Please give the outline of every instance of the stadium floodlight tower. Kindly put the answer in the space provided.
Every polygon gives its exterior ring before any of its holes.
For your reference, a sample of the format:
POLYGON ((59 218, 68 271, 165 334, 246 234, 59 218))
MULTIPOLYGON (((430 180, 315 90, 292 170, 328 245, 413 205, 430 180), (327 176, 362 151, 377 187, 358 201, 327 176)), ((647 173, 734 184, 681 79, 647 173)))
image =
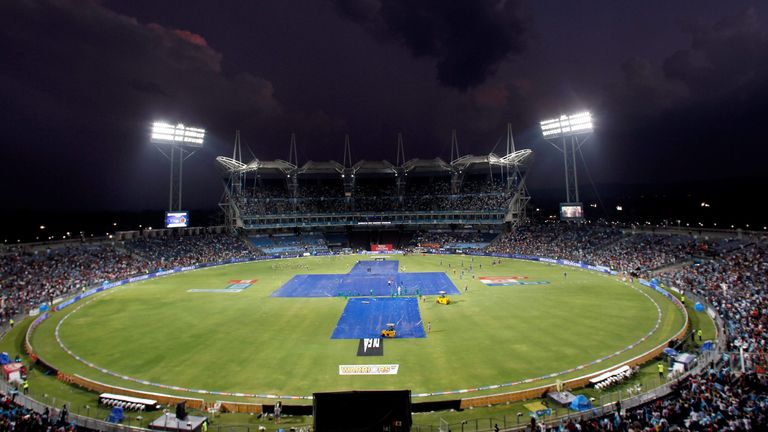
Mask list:
POLYGON ((205 130, 200 128, 186 126, 180 123, 175 125, 159 121, 152 124, 151 141, 170 162, 169 211, 180 211, 182 203, 182 185, 183 161, 190 157, 199 149, 203 147, 205 135, 205 130))
POLYGON ((566 195, 567 203, 575 204, 580 202, 578 186, 578 179, 576 161, 576 152, 587 140, 593 132, 593 125, 591 113, 587 111, 569 115, 562 115, 558 118, 542 121, 540 125, 544 139, 563 153, 564 160, 566 195))

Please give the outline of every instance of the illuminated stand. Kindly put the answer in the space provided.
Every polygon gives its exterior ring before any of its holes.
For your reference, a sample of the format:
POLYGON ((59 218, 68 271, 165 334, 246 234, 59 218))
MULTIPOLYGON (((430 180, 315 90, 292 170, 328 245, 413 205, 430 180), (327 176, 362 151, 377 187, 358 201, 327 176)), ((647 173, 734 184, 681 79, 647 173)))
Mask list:
POLYGON ((173 125, 163 122, 155 122, 152 126, 151 141, 166 158, 170 160, 169 211, 180 211, 182 203, 182 185, 183 161, 193 155, 198 149, 202 148, 206 130, 199 128, 187 127, 182 124, 173 125))
POLYGON ((578 178, 576 162, 576 153, 592 134, 593 130, 593 124, 590 111, 571 115, 562 115, 558 118, 542 121, 540 125, 544 139, 563 153, 564 161, 566 192, 566 204, 581 206, 578 187, 578 178))

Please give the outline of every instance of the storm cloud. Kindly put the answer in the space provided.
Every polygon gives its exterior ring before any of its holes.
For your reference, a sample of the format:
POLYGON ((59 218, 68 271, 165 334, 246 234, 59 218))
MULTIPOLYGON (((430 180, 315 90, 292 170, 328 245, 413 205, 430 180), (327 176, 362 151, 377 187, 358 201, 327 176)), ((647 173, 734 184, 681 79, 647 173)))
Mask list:
POLYGON ((446 2, 438 0, 412 1, 404 0, 385 1, 369 0, 360 1, 349 0, 336 0, 335 4, 342 15, 359 23, 378 37, 394 40, 407 48, 413 56, 435 59, 438 81, 444 86, 465 90, 482 84, 495 74, 501 62, 522 53, 526 46, 526 26, 518 4, 512 1, 486 0, 466 0, 446 2))

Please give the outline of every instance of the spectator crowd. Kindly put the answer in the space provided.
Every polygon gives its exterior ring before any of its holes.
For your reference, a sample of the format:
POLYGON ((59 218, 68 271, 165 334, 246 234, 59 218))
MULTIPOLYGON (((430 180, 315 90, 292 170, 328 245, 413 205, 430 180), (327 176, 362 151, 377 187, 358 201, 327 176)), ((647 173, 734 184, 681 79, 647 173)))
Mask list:
MULTIPOLYGON (((708 369, 678 383, 670 395, 636 408, 618 411, 602 418, 567 422, 556 426, 539 426, 547 430, 616 431, 707 431, 716 430, 749 431, 768 430, 768 381, 765 374, 768 337, 768 245, 765 238, 726 239, 716 240, 676 234, 627 233, 613 227, 582 224, 544 224, 521 227, 496 237, 487 248, 486 252, 553 257, 610 267, 618 271, 656 279, 669 286, 705 299, 724 322, 727 344, 723 358, 708 369), (733 355, 741 350, 745 353, 744 373, 733 355)), ((167 268, 253 256, 259 253, 253 244, 227 235, 202 235, 178 237, 144 238, 117 243, 88 243, 53 249, 12 249, 0 255, 0 318, 5 322, 15 314, 100 283, 167 268)), ((495 234, 469 231, 419 232, 413 238, 413 244, 490 241, 495 234)), ((0 418, 0 429, 11 423, 40 422, 39 415, 24 412, 4 402, 0 418)))
POLYGON ((160 270, 192 265, 197 263, 218 262, 236 258, 243 258, 260 254, 256 249, 250 247, 241 239, 224 234, 209 234, 196 236, 143 238, 117 243, 86 243, 48 249, 36 249, 14 248, 0 255, 0 323, 7 323, 13 316, 39 306, 44 303, 50 304, 56 299, 108 281, 113 281, 160 270))
POLYGON ((524 226, 497 238, 489 247, 490 252, 557 258, 610 267, 616 271, 644 273, 685 260, 708 249, 712 242, 682 235, 662 235, 642 233, 632 234, 624 234, 621 230, 608 226, 557 224, 542 224, 544 225, 524 226))
POLYGON ((489 252, 553 257, 609 267, 615 270, 657 280, 686 294, 693 293, 707 300, 724 322, 727 344, 722 358, 707 370, 680 382, 669 396, 634 409, 619 411, 599 419, 572 421, 553 426, 539 425, 539 430, 598 431, 747 431, 768 430, 768 380, 766 376, 766 345, 768 337, 768 244, 765 238, 737 239, 706 239, 685 235, 641 233, 628 234, 609 226, 546 224, 536 226, 522 227, 498 237, 488 248, 489 252), (744 373, 741 372, 739 349, 744 351, 744 373))
POLYGON ((56 412, 50 412, 47 407, 41 414, 15 403, 15 397, 5 395, 0 400, 0 431, 29 432, 71 432, 78 430, 74 422, 70 421, 69 415, 66 405, 56 412))
POLYGON ((500 234, 496 232, 481 232, 469 230, 441 231, 436 230, 431 231, 417 231, 413 236, 408 244, 408 248, 424 248, 428 249, 451 248, 461 248, 468 245, 475 247, 479 245, 485 246, 500 234))
POLYGON ((669 395, 638 407, 622 410, 620 406, 610 414, 599 418, 570 420, 554 425, 539 424, 534 427, 539 431, 624 432, 724 431, 760 431, 768 429, 768 382, 765 377, 753 372, 738 374, 725 367, 716 367, 688 377, 677 384, 669 395))
POLYGON ((237 204, 242 214, 248 215, 307 214, 350 212, 395 212, 400 211, 417 212, 472 211, 504 211, 512 197, 512 193, 499 181, 473 178, 466 181, 456 190, 452 190, 450 177, 429 177, 424 179, 410 181, 398 186, 392 178, 389 182, 381 180, 358 181, 349 191, 345 191, 341 181, 319 181, 305 185, 301 183, 294 191, 284 182, 264 182, 257 187, 247 190, 237 198, 237 204))

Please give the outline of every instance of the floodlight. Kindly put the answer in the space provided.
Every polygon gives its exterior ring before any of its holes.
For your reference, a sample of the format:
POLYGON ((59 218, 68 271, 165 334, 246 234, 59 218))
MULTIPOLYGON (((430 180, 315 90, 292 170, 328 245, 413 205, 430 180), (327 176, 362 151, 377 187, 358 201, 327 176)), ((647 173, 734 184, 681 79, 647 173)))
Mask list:
POLYGON ((194 127, 187 127, 183 123, 173 124, 161 121, 157 121, 152 124, 151 133, 151 142, 155 143, 157 148, 170 162, 169 211, 181 211, 183 161, 203 147, 205 135, 205 129, 194 127))
POLYGON ((566 196, 569 203, 579 202, 578 183, 578 178, 576 164, 576 152, 589 137, 593 130, 593 124, 591 114, 589 110, 569 115, 564 114, 557 118, 541 121, 540 125, 543 137, 552 145, 563 153, 565 174, 566 196))
POLYGON ((163 122, 153 122, 152 129, 151 139, 153 143, 179 145, 193 147, 202 147, 205 135, 205 130, 200 128, 188 127, 181 123, 174 125, 163 122))
POLYGON ((570 115, 561 115, 559 118, 551 119, 540 122, 542 133, 545 138, 553 138, 583 134, 592 132, 593 128, 591 113, 587 111, 570 115))

